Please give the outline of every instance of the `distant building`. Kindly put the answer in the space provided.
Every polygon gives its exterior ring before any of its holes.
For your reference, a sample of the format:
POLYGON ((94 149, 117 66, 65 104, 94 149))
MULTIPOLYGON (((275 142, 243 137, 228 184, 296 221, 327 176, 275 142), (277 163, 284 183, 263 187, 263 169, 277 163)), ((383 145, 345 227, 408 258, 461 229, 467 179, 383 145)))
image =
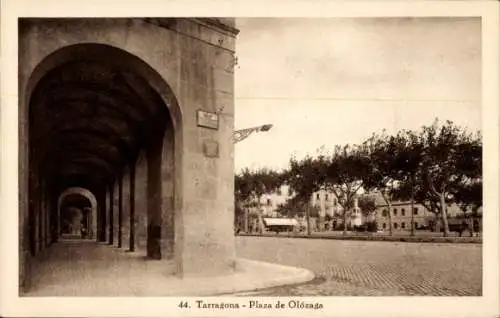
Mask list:
MULTIPOLYGON (((279 217, 277 209, 278 210, 279 206, 286 203, 286 201, 294 196, 294 193, 288 185, 282 185, 278 190, 273 192, 264 194, 260 199, 260 207, 263 217, 279 217)), ((257 204, 257 199, 255 199, 253 203, 256 205, 249 209, 252 212, 257 214, 258 210, 257 204)))
MULTIPOLYGON (((413 220, 416 229, 429 227, 435 218, 434 213, 428 211, 423 205, 414 203, 412 212, 411 207, 411 202, 402 202, 396 201, 391 204, 392 227, 394 231, 411 229, 411 223, 413 220), (411 218, 413 213, 413 219, 411 218)), ((377 202, 377 207, 374 213, 374 218, 377 223, 378 230, 389 230, 389 207, 385 201, 381 204, 377 202)))
MULTIPOLYGON (((411 229, 412 222, 414 222, 415 229, 427 229, 439 231, 441 227, 441 218, 434 213, 430 212, 421 204, 415 202, 411 212, 411 205, 410 201, 394 201, 391 205, 392 226, 394 231, 407 231, 411 229)), ((313 193, 310 200, 311 206, 316 207, 318 212, 318 217, 311 217, 311 227, 316 231, 321 231, 337 229, 342 229, 344 221, 343 209, 335 195, 332 191, 322 189, 313 193)), ((355 199, 354 207, 348 214, 348 226, 359 226, 369 221, 376 221, 378 230, 385 231, 389 231, 389 207, 381 195, 374 193, 364 195, 372 196, 375 200, 376 208, 372 214, 365 216, 362 212, 357 203, 358 199, 355 199)), ((295 195, 288 185, 283 185, 277 191, 263 195, 260 200, 260 209, 262 213, 262 217, 275 218, 283 216, 278 213, 279 206, 284 204, 295 195)), ((471 212, 464 213, 457 204, 453 203, 447 205, 447 213, 450 224, 463 221, 456 221, 471 212)), ((256 204, 249 209, 251 214, 258 215, 258 208, 256 204)), ((296 219, 304 228, 306 221, 305 215, 296 219)), ((251 227, 257 227, 257 222, 256 218, 252 223, 251 227)), ((475 224, 481 221, 474 220, 475 224)))
MULTIPOLYGON (((322 188, 321 190, 314 192, 311 197, 311 205, 319 209, 319 216, 318 225, 319 230, 323 230, 334 229, 344 224, 343 208, 339 203, 337 198, 333 192, 322 188)), ((348 215, 348 225, 353 226, 357 226, 361 225, 366 221, 363 216, 361 209, 358 206, 356 197, 354 204, 354 207, 348 215)))
MULTIPOLYGON (((391 211, 393 229, 394 231, 403 230, 411 230, 411 223, 413 220, 416 229, 422 229, 439 230, 440 226, 442 222, 440 216, 430 211, 423 205, 415 202, 413 206, 413 212, 411 209, 411 201, 394 201, 391 205, 391 211)), ((389 207, 382 196, 376 196, 376 203, 377 207, 373 216, 377 224, 378 230, 389 230, 389 207)), ((465 217, 471 212, 470 209, 465 212, 455 203, 447 204, 446 209, 449 223, 453 223, 455 219, 460 219, 465 217)))

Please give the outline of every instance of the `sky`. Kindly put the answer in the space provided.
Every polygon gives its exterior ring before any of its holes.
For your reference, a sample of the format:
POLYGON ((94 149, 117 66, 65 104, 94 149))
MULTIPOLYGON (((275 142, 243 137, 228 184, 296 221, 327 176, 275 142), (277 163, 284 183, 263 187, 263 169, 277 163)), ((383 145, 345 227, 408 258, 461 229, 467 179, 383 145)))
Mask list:
POLYGON ((327 148, 348 143, 360 143, 374 133, 385 129, 390 133, 403 129, 414 129, 431 124, 436 117, 443 121, 450 120, 473 131, 481 129, 481 31, 480 20, 475 18, 248 18, 235 21, 240 31, 236 44, 238 63, 235 73, 235 130, 265 124, 273 124, 273 129, 264 133, 256 133, 235 145, 235 169, 268 167, 278 169, 286 168, 292 153, 300 158, 308 154, 314 154, 322 145, 327 148))

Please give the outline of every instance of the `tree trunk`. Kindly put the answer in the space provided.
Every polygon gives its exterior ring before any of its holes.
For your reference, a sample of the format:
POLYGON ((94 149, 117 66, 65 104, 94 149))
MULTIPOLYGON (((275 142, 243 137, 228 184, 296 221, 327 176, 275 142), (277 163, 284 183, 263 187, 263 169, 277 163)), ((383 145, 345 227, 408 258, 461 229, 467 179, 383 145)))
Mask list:
POLYGON ((414 211, 414 190, 415 184, 414 177, 412 174, 411 185, 411 205, 410 209, 411 217, 411 231, 410 235, 413 236, 415 236, 415 230, 414 211))
POLYGON ((392 236, 393 234, 393 230, 392 213, 392 202, 388 201, 388 210, 389 228, 389 236, 392 236))
POLYGON ((249 214, 248 207, 244 207, 244 212, 245 216, 244 223, 244 229, 245 233, 248 233, 249 227, 249 214))
POLYGON ((473 237, 474 235, 474 229, 475 231, 474 224, 474 216, 471 212, 470 223, 470 228, 471 234, 470 232, 470 237, 473 237))
POLYGON ((412 194, 411 201, 411 205, 410 209, 411 217, 411 231, 410 235, 413 236, 415 236, 415 230, 414 213, 414 199, 412 194))
POLYGON ((306 219, 307 235, 309 236, 311 235, 311 231, 310 216, 309 205, 307 205, 306 208, 306 219))
POLYGON ((449 230, 447 217, 446 208, 445 198, 444 194, 440 194, 439 196, 440 200, 441 210, 441 214, 443 226, 443 233, 444 237, 448 237, 449 235, 449 230))
POLYGON ((343 208, 343 235, 347 235, 347 211, 343 208))
POLYGON ((258 231, 259 233, 263 233, 264 231, 263 218, 263 214, 261 210, 260 203, 258 205, 258 231))

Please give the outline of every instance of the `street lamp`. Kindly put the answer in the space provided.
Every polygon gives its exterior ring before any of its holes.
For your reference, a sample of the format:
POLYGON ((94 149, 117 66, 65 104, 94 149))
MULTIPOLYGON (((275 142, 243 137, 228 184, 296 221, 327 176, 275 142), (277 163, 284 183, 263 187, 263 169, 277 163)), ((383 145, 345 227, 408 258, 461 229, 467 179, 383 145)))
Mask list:
POLYGON ((270 130, 273 126, 272 124, 265 124, 267 125, 263 125, 244 129, 234 131, 233 134, 232 138, 234 144, 239 142, 249 137, 252 133, 259 132, 266 132, 270 130))

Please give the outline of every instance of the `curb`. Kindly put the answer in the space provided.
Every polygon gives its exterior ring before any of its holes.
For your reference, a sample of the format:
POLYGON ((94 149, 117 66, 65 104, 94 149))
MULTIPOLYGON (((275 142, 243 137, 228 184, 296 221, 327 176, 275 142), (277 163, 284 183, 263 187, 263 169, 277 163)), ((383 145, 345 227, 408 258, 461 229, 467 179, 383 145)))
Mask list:
POLYGON ((444 243, 467 244, 482 244, 483 238, 476 238, 440 237, 419 237, 377 236, 351 236, 353 235, 339 236, 315 235, 314 236, 300 235, 284 235, 262 234, 249 234, 241 233, 236 236, 255 237, 262 237, 285 238, 310 239, 346 240, 369 241, 392 242, 419 243, 444 243))

